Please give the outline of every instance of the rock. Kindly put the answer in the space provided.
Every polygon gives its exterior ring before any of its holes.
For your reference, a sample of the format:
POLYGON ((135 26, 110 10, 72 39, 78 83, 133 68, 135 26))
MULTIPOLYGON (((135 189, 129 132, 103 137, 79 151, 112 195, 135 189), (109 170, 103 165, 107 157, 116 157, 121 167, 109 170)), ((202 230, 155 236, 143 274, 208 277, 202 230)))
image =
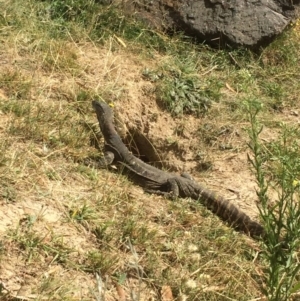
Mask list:
POLYGON ((125 10, 135 14, 139 18, 145 21, 152 27, 168 31, 181 31, 200 40, 219 47, 223 47, 227 45, 234 46, 245 46, 253 49, 266 45, 276 37, 294 19, 299 15, 299 6, 300 0, 140 0, 138 1, 128 0, 123 3, 125 10))

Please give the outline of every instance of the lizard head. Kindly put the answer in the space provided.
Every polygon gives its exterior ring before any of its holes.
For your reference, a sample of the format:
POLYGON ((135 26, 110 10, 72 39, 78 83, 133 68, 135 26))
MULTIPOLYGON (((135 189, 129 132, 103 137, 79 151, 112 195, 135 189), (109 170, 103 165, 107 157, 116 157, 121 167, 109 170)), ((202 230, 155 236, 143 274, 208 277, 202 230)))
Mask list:
POLYGON ((100 122, 104 120, 105 119, 112 119, 113 117, 113 112, 109 106, 105 102, 101 102, 96 100, 93 100, 92 103, 92 105, 97 115, 98 121, 100 122))

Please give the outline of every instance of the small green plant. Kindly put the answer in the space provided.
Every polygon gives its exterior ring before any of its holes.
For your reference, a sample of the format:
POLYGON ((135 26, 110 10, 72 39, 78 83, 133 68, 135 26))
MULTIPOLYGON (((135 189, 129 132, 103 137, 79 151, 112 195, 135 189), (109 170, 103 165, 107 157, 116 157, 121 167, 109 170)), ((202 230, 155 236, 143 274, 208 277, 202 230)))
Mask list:
POLYGON ((281 85, 276 82, 268 81, 265 80, 265 81, 261 83, 261 84, 266 95, 277 100, 278 100, 282 99, 285 95, 284 96, 284 91, 281 85))
POLYGON ((169 80, 169 79, 164 82, 161 88, 162 96, 163 101, 165 102, 168 109, 175 115, 179 115, 185 113, 189 114, 203 112, 207 111, 211 105, 211 101, 205 94, 206 91, 203 91, 196 81, 190 78, 173 77, 175 78, 169 80))
POLYGON ((89 206, 85 204, 80 208, 76 208, 70 209, 69 214, 70 218, 80 223, 88 222, 88 221, 96 219, 96 215, 94 209, 89 206))
POLYGON ((82 20, 86 21, 90 16, 95 8, 95 1, 93 0, 87 0, 89 1, 81 0, 56 0, 54 1, 46 1, 50 3, 50 5, 48 9, 50 14, 51 19, 56 20, 58 19, 62 21, 78 21, 82 20))
POLYGON ((299 144, 295 138, 299 138, 299 131, 295 129, 291 129, 283 125, 280 139, 276 141, 268 148, 260 142, 259 135, 263 129, 257 117, 262 108, 262 104, 255 100, 246 102, 246 107, 248 112, 251 125, 249 132, 250 140, 249 146, 252 152, 252 157, 248 156, 254 171, 258 186, 257 194, 260 202, 258 207, 261 219, 265 228, 266 233, 262 243, 264 259, 266 260, 266 276, 264 292, 269 301, 288 300, 291 294, 299 290, 300 281, 298 273, 300 269, 297 257, 297 253, 300 245, 300 206, 299 202, 300 190, 299 180, 300 172, 299 144), (279 199, 272 202, 268 194, 270 189, 275 190, 279 199), (267 176, 272 174, 272 178, 267 176))
POLYGON ((92 37, 98 40, 107 39, 105 38, 113 36, 119 44, 126 45, 122 40, 128 41, 136 45, 143 45, 145 48, 161 52, 165 52, 169 46, 164 37, 160 34, 152 30, 145 29, 142 23, 131 17, 127 14, 126 16, 116 5, 111 5, 109 6, 103 6, 99 8, 98 13, 94 18, 94 22, 91 33, 92 37))
POLYGON ((99 273, 103 274, 107 273, 110 270, 116 265, 118 261, 116 257, 114 256, 110 256, 107 254, 97 251, 89 251, 87 255, 84 266, 82 268, 84 271, 89 272, 101 272, 99 273))
POLYGON ((145 225, 139 223, 133 218, 128 218, 123 221, 121 225, 122 233, 122 240, 125 241, 129 239, 135 244, 143 244, 150 240, 154 239, 157 232, 153 230, 149 230, 145 225))
POLYGON ((147 68, 143 70, 143 75, 145 79, 155 83, 157 87, 156 92, 157 99, 161 102, 163 107, 165 107, 175 116, 185 114, 191 114, 198 115, 207 111, 211 106, 213 101, 218 101, 221 95, 220 90, 223 85, 222 81, 218 77, 210 76, 200 78, 198 74, 200 68, 198 60, 199 60, 198 54, 195 50, 187 52, 187 49, 184 55, 178 55, 173 57, 172 52, 175 50, 170 48, 169 50, 171 57, 167 62, 163 64, 156 70, 151 70, 147 68))
POLYGON ((38 233, 33 229, 39 217, 37 216, 33 216, 27 215, 24 219, 20 220, 18 227, 9 234, 12 240, 16 242, 21 250, 25 253, 27 258, 27 262, 33 261, 40 256, 52 256, 52 262, 55 262, 63 264, 69 261, 68 259, 69 255, 72 251, 71 249, 64 245, 62 238, 55 236, 50 231, 42 235, 38 233))
POLYGON ((5 72, 1 72, 0 79, 0 89, 2 89, 6 92, 7 96, 16 99, 25 99, 29 97, 30 95, 31 87, 32 85, 31 80, 28 79, 19 72, 17 71, 6 70, 5 72))
POLYGON ((31 110, 31 105, 29 102, 25 102, 18 100, 10 100, 12 101, 0 103, 0 109, 1 109, 3 113, 14 113, 16 117, 24 117, 29 115, 31 110))
POLYGON ((53 72, 54 70, 65 73, 68 72, 74 76, 80 73, 80 68, 77 61, 77 56, 75 50, 70 47, 63 42, 59 41, 52 41, 48 45, 44 45, 43 48, 44 56, 42 65, 44 70, 47 71, 53 72))
POLYGON ((185 65, 181 63, 178 67, 180 70, 176 71, 169 67, 164 71, 157 71, 146 69, 143 72, 144 78, 157 84, 157 97, 170 112, 175 116, 183 114, 193 114, 197 115, 207 111, 211 106, 213 100, 217 101, 220 97, 220 93, 221 83, 212 79, 206 82, 201 84, 199 78, 191 73, 196 71, 191 69, 190 64, 185 65))
POLYGON ((113 222, 105 222, 98 225, 97 225, 93 231, 93 233, 97 239, 100 244, 104 241, 105 243, 109 243, 114 238, 114 234, 111 230, 110 228, 112 228, 113 224, 113 222))
POLYGON ((279 83, 265 80, 261 82, 262 89, 265 95, 266 94, 270 99, 269 104, 271 108, 272 109, 276 111, 281 111, 284 107, 284 103, 283 99, 285 99, 285 94, 286 94, 283 87, 279 83))

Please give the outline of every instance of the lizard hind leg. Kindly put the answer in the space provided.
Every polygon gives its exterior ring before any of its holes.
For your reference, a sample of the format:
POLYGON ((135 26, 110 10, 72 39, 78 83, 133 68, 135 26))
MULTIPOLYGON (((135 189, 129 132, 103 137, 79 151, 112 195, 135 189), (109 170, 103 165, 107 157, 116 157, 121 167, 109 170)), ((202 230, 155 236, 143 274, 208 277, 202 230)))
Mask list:
POLYGON ((184 172, 183 172, 179 175, 181 175, 181 177, 188 179, 192 181, 195 181, 193 177, 188 173, 184 172))
POLYGON ((175 178, 170 178, 167 180, 168 188, 168 192, 169 190, 168 194, 169 198, 173 199, 174 200, 178 198, 179 194, 179 188, 175 178))
POLYGON ((144 190, 145 192, 152 193, 163 196, 166 198, 170 199, 175 200, 178 198, 179 194, 179 188, 178 186, 175 178, 170 178, 158 189, 144 188, 144 190))

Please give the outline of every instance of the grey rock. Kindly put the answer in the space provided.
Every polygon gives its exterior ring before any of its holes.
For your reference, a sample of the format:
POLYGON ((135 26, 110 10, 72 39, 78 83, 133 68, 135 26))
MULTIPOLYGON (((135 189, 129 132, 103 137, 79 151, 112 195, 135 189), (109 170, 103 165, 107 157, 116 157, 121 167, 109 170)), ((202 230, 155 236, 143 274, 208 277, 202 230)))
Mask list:
POLYGON ((228 45, 232 47, 239 46, 245 46, 251 48, 256 48, 266 45, 282 32, 287 25, 299 15, 300 0, 172 0, 140 0, 136 1, 128 0, 123 3, 125 10, 145 21, 152 27, 162 30, 171 31, 178 30, 196 38, 201 41, 205 41, 210 44, 220 47, 228 45))

